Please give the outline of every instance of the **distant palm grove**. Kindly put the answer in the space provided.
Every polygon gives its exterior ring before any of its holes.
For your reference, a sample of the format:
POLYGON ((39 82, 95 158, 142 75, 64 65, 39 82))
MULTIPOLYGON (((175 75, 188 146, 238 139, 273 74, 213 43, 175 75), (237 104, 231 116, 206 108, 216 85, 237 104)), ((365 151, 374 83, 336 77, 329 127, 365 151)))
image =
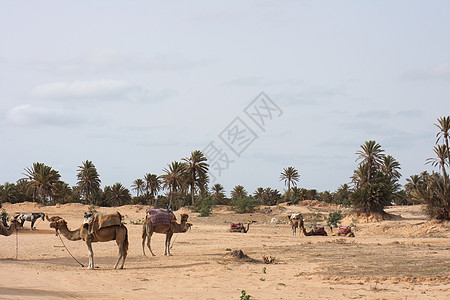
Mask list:
POLYGON ((387 154, 376 141, 366 141, 356 153, 356 168, 348 183, 344 183, 335 192, 311 189, 299 188, 300 175, 296 167, 288 166, 280 171, 280 181, 284 182, 286 188, 284 192, 268 187, 259 187, 251 194, 241 185, 237 185, 230 191, 231 197, 226 196, 224 187, 219 182, 209 187, 208 164, 205 155, 199 150, 191 152, 190 156, 169 163, 160 175, 148 173, 133 181, 131 188, 135 195, 131 194, 130 190, 118 182, 110 186, 101 187, 100 175, 92 161, 86 160, 79 165, 77 171, 77 183, 72 187, 62 180, 58 171, 43 163, 37 162, 24 169, 24 176, 15 183, 5 183, 0 186, 0 203, 5 202, 15 203, 29 201, 49 205, 70 203, 74 202, 102 206, 119 206, 129 204, 141 204, 177 210, 181 207, 187 206, 207 217, 215 205, 228 205, 237 212, 250 212, 260 205, 276 205, 284 201, 294 205, 304 200, 317 200, 352 207, 355 212, 384 214, 384 207, 391 204, 404 205, 414 203, 424 203, 429 217, 445 220, 450 220, 450 184, 447 169, 450 165, 449 144, 450 116, 438 118, 436 125, 438 129, 436 143, 433 149, 435 156, 425 161, 439 170, 430 174, 425 171, 417 175, 412 175, 406 179, 407 183, 403 188, 398 182, 401 177, 400 164, 393 156, 387 154))

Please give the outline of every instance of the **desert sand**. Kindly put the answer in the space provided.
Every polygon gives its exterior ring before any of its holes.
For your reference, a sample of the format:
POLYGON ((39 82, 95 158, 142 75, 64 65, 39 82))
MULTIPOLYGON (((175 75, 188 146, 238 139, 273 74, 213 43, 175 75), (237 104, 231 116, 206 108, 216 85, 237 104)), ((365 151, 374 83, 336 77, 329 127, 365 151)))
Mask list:
MULTIPOLYGON (((394 220, 377 222, 344 219, 343 226, 354 220, 356 238, 330 236, 306 237, 302 235, 293 236, 286 216, 294 211, 304 214, 307 228, 314 218, 320 218, 335 210, 335 206, 312 201, 294 206, 265 207, 252 214, 237 214, 224 207, 216 207, 211 216, 203 218, 185 208, 175 213, 179 220, 180 213, 189 213, 189 222, 195 224, 189 232, 173 235, 172 256, 163 256, 165 235, 153 234, 152 248, 157 256, 143 256, 141 244, 142 223, 147 206, 133 205, 109 208, 97 207, 98 212, 120 211, 129 231, 129 250, 124 270, 113 269, 118 253, 118 248, 114 241, 93 244, 96 270, 84 269, 71 257, 47 221, 36 221, 36 231, 31 231, 29 221, 15 235, 0 237, 0 299, 240 299, 243 290, 254 299, 450 299, 450 223, 429 221, 422 211, 422 206, 390 207, 385 211, 400 216, 394 220), (228 232, 231 223, 255 220, 247 234, 228 232), (236 257, 231 254, 240 249, 248 257, 236 257), (275 259, 271 264, 264 263, 263 257, 275 259)), ((34 203, 4 204, 3 208, 11 215, 20 212, 43 212, 51 216, 57 215, 66 219, 70 229, 74 230, 82 224, 84 212, 88 210, 88 206, 80 204, 44 206, 34 203)), ((88 250, 84 241, 69 241, 61 237, 69 250, 83 265, 88 265, 88 250)))

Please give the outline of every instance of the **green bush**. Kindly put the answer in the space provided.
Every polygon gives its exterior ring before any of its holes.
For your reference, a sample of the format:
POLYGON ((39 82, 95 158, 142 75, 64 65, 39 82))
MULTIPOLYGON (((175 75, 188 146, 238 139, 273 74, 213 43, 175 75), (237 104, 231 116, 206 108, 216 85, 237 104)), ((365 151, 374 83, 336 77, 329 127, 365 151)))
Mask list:
POLYGON ((339 210, 331 213, 329 213, 327 220, 327 224, 328 226, 332 226, 337 227, 340 222, 343 218, 342 212, 339 210))
POLYGON ((215 202, 214 198, 208 195, 208 196, 201 197, 197 199, 192 207, 192 211, 199 212, 199 217, 206 217, 210 215, 214 206, 215 206, 215 202))
POLYGON ((236 198, 231 200, 230 205, 232 209, 233 210, 238 213, 244 213, 253 212, 258 204, 256 200, 253 197, 249 196, 243 196, 245 197, 236 198))

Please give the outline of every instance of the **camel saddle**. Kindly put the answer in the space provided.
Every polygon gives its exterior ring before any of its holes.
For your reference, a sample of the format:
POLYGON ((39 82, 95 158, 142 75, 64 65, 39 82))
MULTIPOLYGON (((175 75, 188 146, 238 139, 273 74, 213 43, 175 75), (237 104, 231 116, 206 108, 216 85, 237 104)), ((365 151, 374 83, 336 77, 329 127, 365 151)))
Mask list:
POLYGON ((242 228, 245 226, 241 223, 232 223, 231 226, 233 228, 242 228))
POLYGON ((89 220, 88 225, 88 234, 92 234, 95 231, 100 229, 101 228, 117 225, 121 225, 122 224, 121 220, 122 218, 119 212, 114 212, 116 213, 100 213, 95 215, 89 220))
POLYGON ((176 220, 176 218, 173 213, 173 212, 162 209, 147 209, 147 215, 150 219, 152 223, 153 226, 162 225, 168 225, 172 222, 176 220))
POLYGON ((345 234, 345 235, 349 233, 351 231, 350 226, 340 226, 339 229, 339 234, 345 234))
POLYGON ((325 233, 325 231, 324 227, 317 227, 317 226, 313 228, 313 231, 316 233, 321 233, 321 234, 325 233))

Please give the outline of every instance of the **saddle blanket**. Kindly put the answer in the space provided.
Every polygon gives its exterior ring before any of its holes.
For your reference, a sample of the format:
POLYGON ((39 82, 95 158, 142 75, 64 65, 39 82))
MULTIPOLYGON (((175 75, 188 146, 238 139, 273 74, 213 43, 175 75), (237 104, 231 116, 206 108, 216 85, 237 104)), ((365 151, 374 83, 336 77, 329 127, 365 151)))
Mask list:
POLYGON ((315 227, 314 229, 313 227, 314 232, 319 233, 325 233, 325 231, 324 227, 315 227))
POLYGON ((147 215, 149 216, 153 226, 162 225, 167 225, 176 220, 176 219, 173 213, 169 211, 162 209, 148 209, 147 211, 147 215))
POLYGON ((302 218, 302 217, 301 213, 292 213, 292 215, 290 217, 291 220, 301 220, 302 218))
POLYGON ((120 213, 116 212, 114 213, 100 213, 95 215, 90 221, 88 225, 88 234, 92 234, 95 231, 101 228, 117 225, 121 225, 121 217, 120 213))
POLYGON ((243 224, 241 223, 233 223, 232 222, 231 227, 243 227, 243 224))
POLYGON ((350 231, 350 227, 348 226, 343 226, 339 227, 339 233, 344 234, 348 234, 350 231))

